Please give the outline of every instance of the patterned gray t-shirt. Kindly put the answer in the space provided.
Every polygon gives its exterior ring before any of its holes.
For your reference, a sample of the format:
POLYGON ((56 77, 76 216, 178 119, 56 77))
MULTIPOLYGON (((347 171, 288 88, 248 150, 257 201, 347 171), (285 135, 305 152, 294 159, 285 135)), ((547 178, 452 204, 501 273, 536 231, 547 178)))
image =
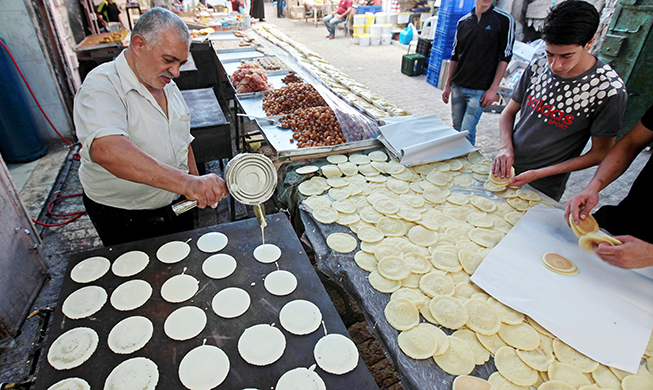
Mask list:
MULTIPOLYGON (((619 133, 626 104, 627 96, 624 84, 618 74, 608 65, 597 59, 596 64, 583 74, 572 78, 564 78, 554 74, 548 66, 546 57, 538 57, 529 64, 511 98, 521 105, 520 116, 513 133, 513 144, 515 157, 514 166, 517 173, 553 165, 579 156, 590 137, 614 137, 619 133)), ((531 182, 533 186, 549 196, 557 200, 561 197, 569 174, 560 174, 531 182)))

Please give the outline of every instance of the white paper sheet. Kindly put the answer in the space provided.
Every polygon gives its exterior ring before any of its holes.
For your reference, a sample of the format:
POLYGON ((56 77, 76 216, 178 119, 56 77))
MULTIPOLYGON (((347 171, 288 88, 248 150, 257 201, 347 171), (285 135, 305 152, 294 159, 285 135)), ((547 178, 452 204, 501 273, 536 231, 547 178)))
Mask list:
POLYGON ((490 252, 470 279, 495 298, 510 307, 528 315, 560 339, 580 352, 601 363, 632 373, 636 372, 653 327, 653 270, 645 269, 639 272, 617 268, 606 263, 593 253, 579 249, 577 238, 565 222, 562 210, 539 205, 526 213, 522 218, 494 249, 490 252), (541 260, 542 255, 547 252, 556 252, 572 260, 580 271, 578 275, 568 276, 557 274, 545 268, 541 260))
POLYGON ((397 123, 391 123, 379 128, 383 137, 382 142, 396 151, 400 158, 400 162, 408 167, 461 156, 476 150, 466 139, 468 132, 459 132, 446 124, 434 114, 427 116, 416 116, 397 123))

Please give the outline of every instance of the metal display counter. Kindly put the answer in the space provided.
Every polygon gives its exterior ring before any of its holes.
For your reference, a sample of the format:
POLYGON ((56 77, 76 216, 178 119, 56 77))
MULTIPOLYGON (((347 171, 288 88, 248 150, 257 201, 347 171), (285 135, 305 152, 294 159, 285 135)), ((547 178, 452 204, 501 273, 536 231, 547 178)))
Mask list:
MULTIPOLYGON (((294 142, 290 142, 293 132, 289 129, 284 129, 258 122, 258 127, 268 143, 276 150, 278 160, 293 160, 351 151, 364 150, 379 146, 380 142, 373 138, 331 146, 300 148, 294 142)), ((294 72, 308 83, 320 86, 330 94, 331 99, 341 99, 324 87, 321 81, 317 79, 308 71, 273 44, 266 42, 262 42, 262 50, 283 60, 294 72)), ((216 50, 218 58, 227 77, 231 76, 237 69, 241 61, 264 56, 263 52, 251 48, 250 50, 228 51, 230 52, 216 50)), ((252 116, 264 117, 266 115, 262 108, 262 102, 265 92, 251 94, 235 94, 236 110, 252 116)), ((275 89, 286 86, 281 80, 289 71, 268 71, 268 79, 275 89)), ((345 104, 360 113, 360 108, 347 102, 341 101, 345 104)))
MULTIPOLYGON (((88 318, 73 320, 64 317, 60 309, 55 311, 46 349, 42 353, 36 389, 45 389, 63 378, 78 377, 86 380, 93 389, 101 389, 110 371, 121 362, 134 357, 146 357, 155 362, 159 371, 158 389, 185 389, 178 377, 179 364, 186 353, 204 343, 220 347, 229 356, 230 372, 218 389, 273 388, 283 373, 297 367, 309 367, 314 364, 313 347, 326 332, 348 334, 343 324, 286 217, 282 214, 267 216, 266 242, 275 244, 282 250, 282 257, 274 264, 261 264, 254 259, 252 253, 261 242, 261 232, 256 219, 242 221, 75 254, 69 261, 57 307, 61 308, 63 301, 74 291, 85 285, 72 282, 69 271, 80 261, 93 256, 103 256, 112 261, 128 251, 137 250, 145 252, 151 258, 146 268, 131 278, 118 278, 110 271, 96 281, 89 284, 104 287, 109 295, 126 280, 139 279, 147 281, 154 289, 151 298, 140 308, 125 312, 115 310, 108 301, 100 311, 88 318), (57 371, 46 362, 47 349, 58 336, 75 327, 90 327, 98 333, 100 339, 97 349, 86 363, 69 370, 57 371), (283 333, 287 343, 284 353, 278 361, 266 366, 254 366, 245 362, 238 353, 237 342, 244 330, 256 324, 275 324, 283 333), (116 355, 107 346, 107 334, 121 319, 140 314, 149 318, 154 326, 153 336, 145 347, 129 355, 116 355), (201 270, 203 261, 212 254, 198 251, 197 241, 203 234, 215 231, 223 232, 230 240, 221 253, 229 254, 237 260, 237 267, 234 273, 224 279, 209 279, 201 270), (318 306, 323 316, 323 325, 315 331, 305 336, 294 336, 280 326, 279 311, 287 303, 296 299, 309 300, 318 306), (164 334, 163 325, 168 315, 177 308, 190 305, 196 306, 205 311, 208 320, 205 329, 197 336, 187 341, 174 341, 164 334), (251 298, 251 306, 242 316, 230 319, 219 318, 211 309, 211 301, 217 292, 235 285, 247 291, 251 298), (189 301, 174 304, 164 301, 160 294, 162 284, 172 276, 184 272, 199 280, 199 290, 189 301), (296 290, 287 296, 273 296, 265 290, 263 282, 266 275, 278 269, 288 270, 296 276, 298 283, 296 290), (156 250, 164 244, 174 240, 187 241, 191 247, 190 255, 176 264, 164 264, 156 258, 156 250)), ((318 367, 316 371, 329 389, 379 389, 360 357, 357 367, 349 373, 340 376, 327 373, 318 367)))

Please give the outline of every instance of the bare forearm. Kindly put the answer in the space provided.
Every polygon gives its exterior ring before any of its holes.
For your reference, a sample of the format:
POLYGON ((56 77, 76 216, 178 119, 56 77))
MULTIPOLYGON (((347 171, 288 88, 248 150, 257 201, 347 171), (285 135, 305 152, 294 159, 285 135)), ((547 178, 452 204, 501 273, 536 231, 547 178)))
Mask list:
POLYGON ((514 130, 514 125, 517 112, 513 110, 516 108, 517 109, 521 107, 514 100, 510 100, 507 109, 514 108, 510 111, 504 110, 501 115, 499 120, 500 140, 500 148, 508 151, 513 152, 513 147, 512 138, 514 130), (515 108, 513 105, 517 105, 515 108))
POLYGON ((455 72, 457 65, 458 62, 456 61, 451 60, 449 64, 449 67, 446 80, 445 82, 445 86, 446 88, 450 88, 453 75, 455 72))
POLYGON ((191 146, 189 145, 188 155, 188 159, 189 173, 192 175, 199 176, 199 172, 197 166, 196 159, 195 161, 194 153, 191 146))
POLYGON ((508 64, 508 63, 504 61, 500 61, 497 67, 493 81, 491 86, 490 89, 494 91, 498 90, 499 85, 505 74, 508 64))

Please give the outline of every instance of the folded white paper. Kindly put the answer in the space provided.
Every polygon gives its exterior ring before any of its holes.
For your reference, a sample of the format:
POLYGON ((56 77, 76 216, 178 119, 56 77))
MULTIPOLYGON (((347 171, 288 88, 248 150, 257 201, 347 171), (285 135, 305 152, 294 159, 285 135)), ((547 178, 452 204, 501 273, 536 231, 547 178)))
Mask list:
POLYGON ((407 166, 414 166, 461 156, 476 150, 466 139, 467 131, 459 132, 446 124, 434 114, 426 116, 414 116, 402 121, 390 123, 379 128, 381 134, 378 138, 393 156, 403 164, 407 166))
POLYGON ((653 281, 650 270, 634 271, 611 266, 593 253, 578 247, 578 240, 565 221, 562 210, 539 205, 527 212, 495 248, 487 256, 472 276, 471 280, 496 299, 510 307, 528 315, 561 340, 587 356, 599 362, 635 374, 653 329, 653 281), (544 267, 541 258, 545 252, 555 252, 573 261, 580 271, 578 275, 570 276, 557 274, 544 267))

